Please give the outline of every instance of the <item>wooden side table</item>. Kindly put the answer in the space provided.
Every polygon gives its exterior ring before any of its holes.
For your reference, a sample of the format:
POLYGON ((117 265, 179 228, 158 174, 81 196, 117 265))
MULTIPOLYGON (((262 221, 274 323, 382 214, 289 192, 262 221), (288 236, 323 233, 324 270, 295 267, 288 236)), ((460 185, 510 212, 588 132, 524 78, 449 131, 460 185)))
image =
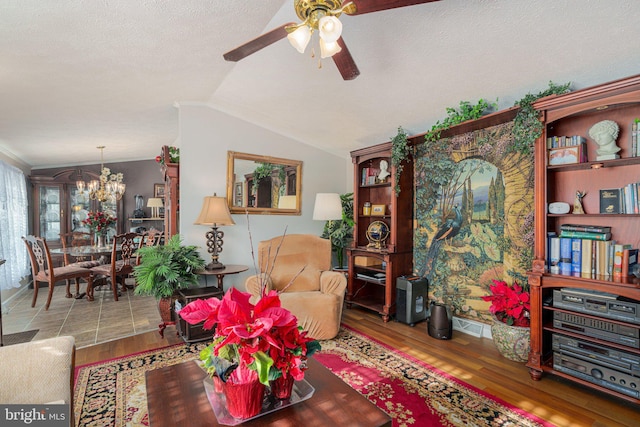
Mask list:
MULTIPOLYGON (((180 317, 178 312, 175 313, 177 333, 187 343, 202 341, 209 339, 213 336, 213 331, 209 330, 204 330, 202 326, 204 322, 194 325, 188 323, 180 317)), ((200 287, 184 289, 178 291, 179 296, 178 300, 182 307, 195 300, 200 299, 208 299, 214 297, 220 299, 223 297, 223 291, 216 287, 200 287)))
POLYGON ((196 273, 205 277, 205 286, 209 287, 208 286, 208 276, 215 275, 217 279, 217 286, 220 290, 224 290, 223 285, 223 279, 225 275, 236 274, 247 271, 249 267, 245 265, 225 265, 223 268, 219 269, 208 270, 204 269, 196 271, 196 273))

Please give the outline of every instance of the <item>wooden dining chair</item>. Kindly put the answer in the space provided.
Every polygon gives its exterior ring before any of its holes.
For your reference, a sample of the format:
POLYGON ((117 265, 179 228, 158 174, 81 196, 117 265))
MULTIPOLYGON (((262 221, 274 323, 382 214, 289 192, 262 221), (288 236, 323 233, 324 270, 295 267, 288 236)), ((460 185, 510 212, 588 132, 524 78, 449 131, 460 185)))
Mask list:
MULTIPOLYGON (((132 273, 135 262, 133 255, 138 245, 139 234, 135 233, 125 233, 114 236, 110 263, 96 266, 90 269, 94 275, 103 275, 110 279, 115 301, 118 301, 118 283, 121 283, 122 290, 126 292, 126 286, 124 280, 128 275, 132 273)), ((90 293, 94 294, 92 288, 90 293)))
MULTIPOLYGON (((75 231, 73 232, 59 234, 63 249, 78 247, 89 246, 93 244, 93 233, 75 231)), ((64 266, 74 266, 87 268, 91 268, 105 263, 105 258, 101 257, 97 260, 93 255, 87 256, 77 256, 71 255, 65 252, 63 255, 64 266)), ((76 280, 76 294, 79 294, 79 284, 76 280)))
POLYGON ((92 280, 93 278, 91 269, 77 266, 70 266, 54 267, 48 245, 44 238, 29 235, 22 238, 27 247, 30 258, 32 269, 34 292, 32 303, 33 308, 37 300, 39 286, 38 282, 44 282, 48 284, 48 295, 45 310, 48 310, 51 302, 53 291, 56 283, 63 280, 67 280, 65 297, 71 298, 70 287, 70 279, 75 279, 78 292, 79 290, 79 280, 82 278, 87 281, 87 294, 92 287, 92 280))

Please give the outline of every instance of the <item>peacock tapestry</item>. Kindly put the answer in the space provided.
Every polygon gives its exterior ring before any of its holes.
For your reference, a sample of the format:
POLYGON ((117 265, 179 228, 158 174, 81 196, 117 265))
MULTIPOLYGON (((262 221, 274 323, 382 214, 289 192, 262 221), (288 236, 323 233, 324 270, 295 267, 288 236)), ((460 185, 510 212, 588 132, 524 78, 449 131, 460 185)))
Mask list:
POLYGON ((449 305, 456 316, 489 323, 491 316, 488 310, 489 303, 482 301, 480 297, 488 294, 492 279, 526 284, 526 272, 531 266, 533 251, 533 156, 513 150, 512 121, 498 125, 434 141, 427 138, 415 147, 415 182, 414 273, 429 280, 429 299, 449 305))

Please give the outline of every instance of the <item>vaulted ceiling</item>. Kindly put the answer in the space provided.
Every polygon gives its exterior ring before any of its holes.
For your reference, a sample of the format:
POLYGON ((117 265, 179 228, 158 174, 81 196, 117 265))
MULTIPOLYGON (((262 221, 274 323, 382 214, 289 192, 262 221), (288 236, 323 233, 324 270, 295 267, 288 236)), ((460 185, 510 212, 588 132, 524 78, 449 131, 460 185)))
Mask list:
POLYGON ((281 24, 298 21, 291 0, 140 0, 77 1, 3 0, 0 4, 0 151, 35 168, 96 162, 99 157, 98 145, 105 145, 105 162, 154 158, 163 144, 177 144, 179 103, 203 103, 296 140, 345 157, 351 150, 389 140, 400 124, 410 133, 421 133, 446 116, 446 108, 457 106, 460 101, 498 100, 499 108, 507 108, 526 94, 544 90, 550 81, 557 83, 573 82, 574 90, 631 75, 640 71, 640 29, 636 0, 446 0, 356 16, 342 15, 343 37, 361 73, 355 80, 343 81, 331 59, 322 60, 320 69, 309 51, 301 56, 284 39, 236 63, 225 62, 223 53, 281 24))

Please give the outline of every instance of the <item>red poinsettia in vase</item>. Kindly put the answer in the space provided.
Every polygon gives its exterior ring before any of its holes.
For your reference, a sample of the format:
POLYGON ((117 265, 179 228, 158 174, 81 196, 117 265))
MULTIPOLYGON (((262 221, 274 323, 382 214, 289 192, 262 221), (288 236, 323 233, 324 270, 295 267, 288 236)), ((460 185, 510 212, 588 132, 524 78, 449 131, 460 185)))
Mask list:
POLYGON ((512 286, 503 281, 493 279, 493 285, 490 285, 491 296, 482 296, 483 301, 489 301, 492 303, 489 310, 500 321, 510 326, 517 326, 526 327, 530 326, 530 320, 529 316, 530 308, 530 299, 529 292, 515 281, 512 286))
POLYGON ((193 301, 180 310, 180 315, 187 323, 196 324, 203 322, 203 329, 216 329, 213 342, 201 352, 200 357, 209 373, 223 390, 227 398, 227 409, 233 417, 244 419, 257 415, 260 410, 265 386, 270 386, 271 392, 275 397, 285 399, 291 396, 291 390, 280 391, 284 388, 284 383, 293 385, 293 380, 303 380, 306 367, 306 359, 320 349, 320 344, 298 326, 297 318, 281 306, 280 298, 275 290, 262 296, 255 305, 250 302, 250 294, 231 288, 221 300, 215 298, 193 301), (236 389, 242 386, 253 387, 256 394, 253 405, 239 398, 246 393, 236 389))

